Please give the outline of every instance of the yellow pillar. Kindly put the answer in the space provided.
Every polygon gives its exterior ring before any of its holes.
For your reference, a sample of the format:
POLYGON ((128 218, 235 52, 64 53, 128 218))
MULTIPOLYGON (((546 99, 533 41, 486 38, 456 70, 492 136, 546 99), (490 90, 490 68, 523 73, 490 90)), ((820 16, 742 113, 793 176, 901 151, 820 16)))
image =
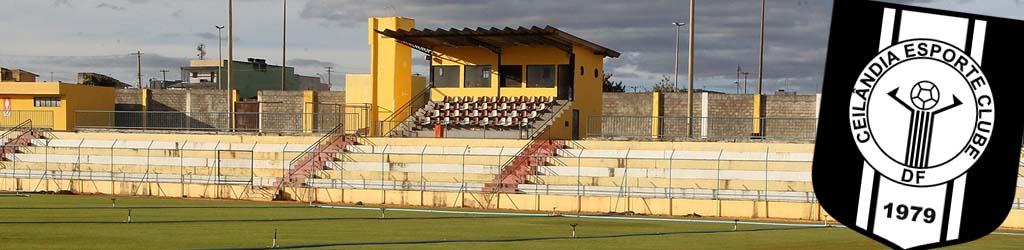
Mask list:
POLYGON ((302 124, 304 134, 305 133, 313 133, 314 124, 315 102, 315 91, 307 90, 303 92, 303 108, 302 115, 303 119, 302 124))
POLYGON ((661 93, 656 91, 652 93, 652 105, 651 134, 652 138, 658 139, 660 134, 660 127, 661 105, 661 93))
POLYGON ((238 96, 237 89, 231 89, 230 96, 229 110, 230 114, 230 122, 229 126, 233 132, 234 129, 236 124, 235 119, 236 119, 234 111, 235 104, 238 100, 238 96))
POLYGON ((760 136, 762 135, 761 120, 763 112, 762 101, 761 103, 762 95, 760 94, 753 94, 753 121, 751 134, 760 136))
MULTIPOLYGON (((401 17, 375 17, 368 20, 368 41, 371 47, 371 71, 370 134, 377 134, 379 130, 390 129, 391 124, 384 124, 384 128, 378 127, 378 121, 391 115, 400 107, 408 102, 412 96, 411 68, 412 64, 411 48, 398 42, 394 39, 377 33, 386 30, 409 30, 415 28, 415 20, 401 17)), ((396 121, 404 120, 407 112, 396 117, 396 121)))
MULTIPOLYGON (((141 113, 142 111, 141 118, 142 118, 141 125, 143 128, 147 127, 147 123, 148 117, 147 118, 148 106, 148 89, 142 88, 140 89, 141 97, 141 113)), ((116 123, 114 118, 113 120, 112 118, 112 123, 116 123)), ((116 124, 111 124, 111 126, 116 126, 116 124)))

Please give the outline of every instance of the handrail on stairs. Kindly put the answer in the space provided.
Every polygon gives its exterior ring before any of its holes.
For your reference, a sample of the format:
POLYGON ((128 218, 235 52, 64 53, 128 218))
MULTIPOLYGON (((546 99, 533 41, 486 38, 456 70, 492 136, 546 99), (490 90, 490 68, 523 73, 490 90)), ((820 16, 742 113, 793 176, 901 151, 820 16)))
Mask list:
POLYGON ((428 94, 433 86, 428 85, 422 90, 414 96, 407 102, 397 109, 390 115, 384 119, 380 120, 378 123, 378 136, 385 136, 389 135, 396 129, 401 126, 401 122, 397 123, 397 125, 395 121, 398 117, 398 115, 404 113, 412 107, 414 103, 418 103, 422 102, 424 106, 430 101, 428 100, 424 102, 420 100, 427 98, 428 94), (385 124, 395 124, 386 131, 382 129, 385 124))

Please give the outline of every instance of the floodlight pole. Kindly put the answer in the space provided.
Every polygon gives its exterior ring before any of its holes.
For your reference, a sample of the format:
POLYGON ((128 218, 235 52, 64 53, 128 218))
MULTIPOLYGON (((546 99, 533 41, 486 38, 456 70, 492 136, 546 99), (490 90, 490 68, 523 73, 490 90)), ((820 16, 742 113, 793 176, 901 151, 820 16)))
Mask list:
POLYGON ((695 0, 690 0, 689 17, 689 25, 688 60, 688 116, 687 131, 688 129, 688 138, 693 138, 693 115, 694 111, 693 104, 694 106, 693 93, 694 87, 693 83, 694 79, 694 38, 695 28, 694 24, 695 16, 695 0))
POLYGON ((226 88, 228 92, 228 109, 229 113, 232 113, 232 117, 231 122, 234 123, 233 114, 234 108, 233 85, 233 69, 232 71, 233 60, 233 0, 228 0, 228 53, 227 76, 227 81, 226 88))
POLYGON ((284 91, 286 90, 286 54, 287 20, 287 0, 283 0, 282 11, 283 16, 282 19, 282 62, 281 66, 282 70, 281 75, 281 90, 284 91))
POLYGON ((223 61, 222 46, 223 37, 222 36, 222 31, 225 26, 215 26, 218 30, 218 60, 219 58, 218 66, 217 79, 218 89, 222 89, 224 88, 222 79, 224 79, 222 69, 224 65, 223 61))

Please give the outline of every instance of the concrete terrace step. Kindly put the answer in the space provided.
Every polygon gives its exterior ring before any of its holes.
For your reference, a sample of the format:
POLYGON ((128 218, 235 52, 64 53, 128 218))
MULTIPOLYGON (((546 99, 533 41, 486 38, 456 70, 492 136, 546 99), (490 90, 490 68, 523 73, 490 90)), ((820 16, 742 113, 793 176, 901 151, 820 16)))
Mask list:
POLYGON ((379 145, 375 146, 363 145, 355 145, 349 147, 349 153, 380 154, 388 154, 425 155, 454 155, 491 156, 513 156, 518 152, 520 148, 516 148, 508 147, 504 148, 494 147, 456 147, 446 146, 442 147, 430 146, 393 146, 379 145))
POLYGON ((707 179, 764 180, 766 173, 769 181, 811 181, 811 172, 771 171, 756 171, 734 170, 720 170, 674 169, 670 171, 667 169, 638 169, 616 168, 592 167, 563 167, 545 166, 539 168, 538 172, 544 175, 563 176, 610 177, 619 177, 656 178, 667 178, 671 175, 672 178, 681 179, 707 179))
POLYGON ((674 160, 695 160, 752 161, 787 162, 813 162, 813 153, 781 153, 747 152, 711 151, 686 151, 678 150, 673 152, 672 150, 625 150, 603 149, 559 149, 556 155, 564 157, 599 158, 610 159, 623 159, 674 160))
MULTIPOLYGON (((194 167, 213 167, 218 165, 218 160, 210 158, 174 157, 152 157, 138 156, 114 156, 86 155, 79 156, 77 155, 53 154, 33 154, 19 153, 14 155, 14 159, 19 162, 52 163, 108 164, 131 165, 179 166, 194 167)), ((280 169, 283 165, 288 163, 288 160, 281 161, 259 160, 237 159, 220 159, 219 163, 221 167, 244 168, 249 168, 250 164, 255 168, 280 169)))
POLYGON ((81 139, 77 140, 69 139, 56 139, 50 140, 48 145, 46 140, 38 139, 33 140, 33 145, 40 146, 61 147, 76 148, 80 147, 84 148, 125 149, 136 149, 143 150, 147 149, 156 150, 207 150, 211 151, 220 150, 251 150, 255 152, 301 152, 307 149, 311 144, 257 144, 223 143, 202 142, 172 141, 149 141, 113 140, 95 140, 81 139))
POLYGON ((432 173, 454 173, 481 174, 496 174, 500 171, 498 167, 489 165, 475 165, 469 164, 465 165, 445 164, 409 164, 380 162, 333 162, 327 166, 332 169, 348 171, 380 171, 383 169, 392 172, 401 172, 416 173, 421 171, 432 173))

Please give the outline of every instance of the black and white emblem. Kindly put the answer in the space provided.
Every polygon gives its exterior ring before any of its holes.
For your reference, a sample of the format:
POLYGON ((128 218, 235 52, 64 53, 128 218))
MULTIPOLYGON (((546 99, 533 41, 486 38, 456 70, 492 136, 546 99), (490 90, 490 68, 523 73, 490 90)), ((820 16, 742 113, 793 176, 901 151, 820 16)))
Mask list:
POLYGON ((890 246, 903 249, 946 246, 976 239, 988 234, 1001 224, 1007 214, 1017 183, 1017 164, 1021 146, 1022 121, 1018 113, 1003 110, 1024 107, 1016 92, 1022 91, 1013 66, 1024 60, 1024 51, 1014 44, 1024 26, 1017 21, 872 2, 836 1, 834 10, 813 171, 815 192, 825 210, 843 224, 890 246))

